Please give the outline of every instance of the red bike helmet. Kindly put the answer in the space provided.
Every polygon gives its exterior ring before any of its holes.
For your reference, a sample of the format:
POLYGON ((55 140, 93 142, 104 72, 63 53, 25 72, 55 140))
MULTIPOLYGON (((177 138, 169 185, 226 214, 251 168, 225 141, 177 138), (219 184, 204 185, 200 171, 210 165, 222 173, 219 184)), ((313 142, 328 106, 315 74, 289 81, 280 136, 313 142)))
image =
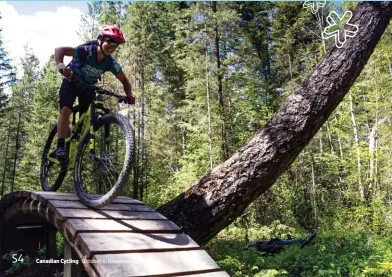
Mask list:
POLYGON ((106 25, 102 27, 100 31, 101 36, 106 37, 104 38, 109 38, 116 42, 121 44, 125 43, 125 40, 123 34, 120 29, 116 26, 114 26, 106 25))

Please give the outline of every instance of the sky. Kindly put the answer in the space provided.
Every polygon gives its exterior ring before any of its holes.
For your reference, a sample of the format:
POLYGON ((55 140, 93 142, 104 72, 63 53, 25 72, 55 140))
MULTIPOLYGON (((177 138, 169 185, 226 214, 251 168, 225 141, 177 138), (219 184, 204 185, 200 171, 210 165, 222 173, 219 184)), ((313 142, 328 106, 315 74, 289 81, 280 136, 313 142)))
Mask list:
MULTIPOLYGON (((77 31, 79 27, 81 15, 87 11, 87 2, 75 1, 12 1, 10 2, 0 1, 0 13, 2 17, 0 20, 0 26, 5 49, 8 53, 13 65, 20 69, 20 60, 24 55, 25 51, 24 48, 26 44, 39 59, 41 67, 46 63, 56 47, 67 46, 76 46, 84 42, 77 36, 77 31)), ((18 73, 19 77, 21 73, 19 69, 18 73)), ((66 62, 71 60, 67 58, 66 62)))

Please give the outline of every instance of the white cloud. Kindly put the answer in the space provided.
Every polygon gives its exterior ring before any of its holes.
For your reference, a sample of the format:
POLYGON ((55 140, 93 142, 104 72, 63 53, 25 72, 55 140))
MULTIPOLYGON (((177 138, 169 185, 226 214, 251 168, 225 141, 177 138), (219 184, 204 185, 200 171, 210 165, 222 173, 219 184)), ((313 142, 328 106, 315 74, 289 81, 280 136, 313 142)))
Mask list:
MULTIPOLYGON (((0 8, 2 19, 0 19, 0 26, 2 30, 3 41, 7 52, 9 53, 9 57, 13 60, 13 65, 17 66, 20 64, 20 60, 24 55, 24 46, 28 45, 39 60, 42 67, 49 59, 50 55, 54 54, 54 48, 62 46, 75 46, 82 43, 76 32, 79 28, 80 18, 82 13, 79 9, 63 6, 57 8, 56 12, 38 12, 33 15, 22 15, 17 12, 13 6, 5 2, 0 2, 0 8)), ((70 61, 67 58, 66 62, 70 61)))

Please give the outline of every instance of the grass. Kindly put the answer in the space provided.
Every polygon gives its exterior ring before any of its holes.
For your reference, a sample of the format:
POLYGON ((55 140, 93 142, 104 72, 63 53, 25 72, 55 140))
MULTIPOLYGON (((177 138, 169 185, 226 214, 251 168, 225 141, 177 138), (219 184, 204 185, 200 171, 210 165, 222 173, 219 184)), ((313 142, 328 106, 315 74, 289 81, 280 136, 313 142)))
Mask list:
POLYGON ((208 251, 219 265, 232 276, 304 276, 308 277, 321 276, 351 276, 355 277, 386 276, 392 276, 392 234, 381 235, 369 234, 353 230, 344 230, 319 232, 313 244, 302 249, 296 244, 288 246, 280 253, 263 255, 252 248, 247 248, 242 229, 238 228, 234 231, 229 228, 214 239, 207 245, 208 251))

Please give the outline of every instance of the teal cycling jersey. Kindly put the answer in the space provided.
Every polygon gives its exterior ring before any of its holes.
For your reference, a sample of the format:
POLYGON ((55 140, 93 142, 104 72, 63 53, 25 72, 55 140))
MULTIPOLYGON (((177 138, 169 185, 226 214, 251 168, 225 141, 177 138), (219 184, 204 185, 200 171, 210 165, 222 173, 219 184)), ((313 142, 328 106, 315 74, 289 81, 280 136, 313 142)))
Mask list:
POLYGON ((97 60, 98 43, 90 43, 92 44, 82 45, 75 47, 75 55, 74 57, 68 66, 75 73, 79 76, 83 78, 88 84, 95 84, 100 78, 102 74, 108 71, 112 72, 115 75, 123 71, 118 62, 111 56, 106 56, 100 64, 97 60))

